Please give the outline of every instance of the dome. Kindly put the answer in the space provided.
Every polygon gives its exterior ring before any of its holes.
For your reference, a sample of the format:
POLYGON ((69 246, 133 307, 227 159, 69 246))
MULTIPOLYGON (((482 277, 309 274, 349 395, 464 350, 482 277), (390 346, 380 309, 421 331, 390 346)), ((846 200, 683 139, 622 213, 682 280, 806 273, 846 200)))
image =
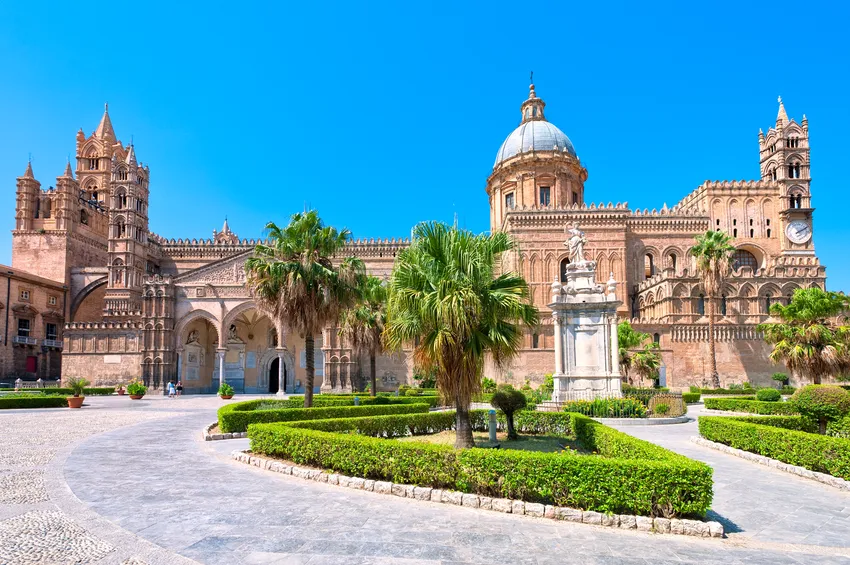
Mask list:
POLYGON ((510 134, 499 149, 494 166, 494 168, 504 161, 519 154, 534 151, 565 151, 575 158, 576 154, 574 147, 570 140, 559 128, 544 120, 531 120, 523 123, 510 134))

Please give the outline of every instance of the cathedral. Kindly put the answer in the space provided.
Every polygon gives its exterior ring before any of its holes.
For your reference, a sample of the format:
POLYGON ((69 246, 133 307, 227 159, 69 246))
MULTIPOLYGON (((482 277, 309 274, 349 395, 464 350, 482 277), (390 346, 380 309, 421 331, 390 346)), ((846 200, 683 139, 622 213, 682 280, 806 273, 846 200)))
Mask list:
MULTIPOLYGON (((46 191, 29 166, 18 180, 12 260, 7 279, 15 278, 16 293, 6 292, 6 331, 0 363, 4 377, 43 378, 82 376, 97 384, 119 384, 135 377, 156 388, 171 380, 183 382, 185 392, 212 393, 224 379, 239 393, 302 392, 306 378, 304 337, 269 319, 255 306, 245 286, 244 263, 257 241, 238 237, 226 222, 207 239, 166 239, 149 231, 150 167, 138 160, 135 147, 118 140, 107 109, 93 133, 77 132, 75 159, 46 191)), ((588 174, 569 138, 545 117, 545 104, 531 84, 528 97, 520 106, 520 124, 500 146, 486 184, 492 229, 510 233, 518 243, 518 251, 503 259, 503 268, 519 271, 529 283, 534 303, 541 310, 540 326, 528 329, 520 355, 509 368, 486 368, 495 380, 539 384, 554 368, 555 335, 549 303, 552 282, 563 281, 569 260, 565 231, 581 229, 586 235, 585 258, 595 262, 597 282, 616 281, 617 314, 658 341, 663 359, 661 381, 672 388, 709 384, 707 301, 688 251, 696 235, 711 229, 729 232, 736 248, 733 269, 717 299, 717 360, 723 385, 748 381, 767 385, 773 372, 785 370, 768 361, 769 349, 756 330, 773 302, 786 302, 796 287, 825 287, 825 270, 814 253, 807 121, 790 120, 780 99, 775 125, 758 135, 760 179, 747 181, 705 181, 671 208, 631 210, 626 203, 589 203, 584 192, 588 174)), ((316 336, 316 386, 323 391, 349 391, 367 381, 368 357, 353 350, 331 326, 316 336)), ((341 256, 359 256, 370 273, 383 277, 390 273, 396 254, 409 243, 408 239, 353 239, 341 256)), ((378 359, 378 387, 389 391, 412 379, 413 368, 409 350, 378 359)))

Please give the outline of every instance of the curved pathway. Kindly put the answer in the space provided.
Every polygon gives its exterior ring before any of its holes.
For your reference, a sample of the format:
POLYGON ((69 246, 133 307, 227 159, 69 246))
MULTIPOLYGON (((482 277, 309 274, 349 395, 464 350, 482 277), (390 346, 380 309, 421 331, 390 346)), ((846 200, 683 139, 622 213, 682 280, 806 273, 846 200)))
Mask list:
POLYGON ((624 430, 711 463, 716 468, 716 509, 721 518, 740 529, 726 540, 708 540, 616 530, 427 503, 342 488, 263 471, 230 461, 229 451, 247 446, 247 440, 201 442, 199 430, 214 419, 217 398, 151 402, 150 410, 168 409, 173 415, 88 437, 64 461, 64 480, 77 499, 104 520, 141 540, 202 563, 379 564, 506 563, 699 563, 731 565, 738 563, 850 563, 848 527, 837 540, 830 532, 850 521, 850 499, 847 494, 686 442, 694 432, 694 424, 624 430), (794 500, 793 506, 780 506, 783 499, 794 500), (810 530, 808 536, 792 535, 810 530))

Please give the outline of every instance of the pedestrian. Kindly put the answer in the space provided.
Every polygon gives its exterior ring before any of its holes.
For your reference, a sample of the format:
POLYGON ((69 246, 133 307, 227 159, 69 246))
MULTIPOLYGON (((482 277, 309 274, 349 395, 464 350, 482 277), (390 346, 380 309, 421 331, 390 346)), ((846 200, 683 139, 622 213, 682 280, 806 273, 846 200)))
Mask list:
POLYGON ((175 396, 176 391, 175 388, 174 383, 173 381, 169 381, 168 386, 168 397, 173 399, 175 396))
POLYGON ((177 380, 176 391, 176 396, 179 397, 182 395, 183 386, 181 381, 177 380))

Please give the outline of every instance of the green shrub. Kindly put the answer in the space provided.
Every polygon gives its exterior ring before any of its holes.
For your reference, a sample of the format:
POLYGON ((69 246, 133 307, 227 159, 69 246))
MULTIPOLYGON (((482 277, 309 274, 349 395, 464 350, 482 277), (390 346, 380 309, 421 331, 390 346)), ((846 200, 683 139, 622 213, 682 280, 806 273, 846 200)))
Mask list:
POLYGON ((408 390, 412 389, 410 388, 413 388, 408 385, 404 384, 399 386, 398 391, 398 396, 405 396, 408 390))
POLYGON ((405 396, 408 397, 417 397, 421 395, 421 393, 420 389, 414 388, 410 388, 405 391, 405 396))
POLYGON ((769 402, 777 402, 781 400, 781 394, 778 390, 770 388, 765 388, 757 391, 756 396, 756 400, 760 401, 769 402))
POLYGON ((786 385, 782 387, 781 394, 786 395, 791 395, 798 390, 794 387, 789 385, 786 385))
POLYGON ((830 436, 839 438, 850 439, 850 414, 838 420, 832 421, 827 424, 826 434, 830 436))
POLYGON ((430 409, 427 403, 378 406, 337 406, 304 408, 256 409, 257 405, 264 401, 249 401, 240 403, 229 404, 219 409, 218 414, 219 427, 223 433, 242 432, 246 431, 249 424, 256 423, 280 422, 313 419, 323 419, 348 417, 426 412, 430 409))
MULTIPOLYGON (((414 429, 429 432, 454 427, 454 413, 447 412, 366 418, 306 421, 274 424, 252 424, 248 431, 253 451, 364 478, 452 489, 490 496, 511 498, 611 512, 672 516, 702 516, 710 505, 712 494, 710 467, 612 429, 577 414, 520 412, 516 414, 517 430, 532 423, 539 428, 571 429, 584 444, 599 455, 579 455, 572 453, 542 453, 507 450, 474 449, 456 450, 449 446, 412 442, 398 442, 344 432, 367 429, 370 435, 396 437, 414 429)), ((476 410, 471 413, 472 424, 477 430, 486 427, 486 411, 476 410)))
POLYGON ((767 402, 752 400, 745 398, 704 398, 704 405, 706 409, 729 411, 742 412, 766 415, 791 415, 799 413, 796 408, 791 402, 767 402))
POLYGON ((11 397, 7 395, 0 396, 0 409, 40 408, 64 407, 68 407, 68 401, 66 396, 38 395, 24 395, 22 394, 11 397))
POLYGON ((779 372, 777 372, 772 374, 771 378, 779 383, 784 386, 788 379, 788 378, 787 374, 779 372))
POLYGON ((667 404, 663 403, 659 403, 655 405, 653 412, 654 414, 665 415, 669 412, 670 408, 671 407, 667 404))
POLYGON ((234 394, 234 390, 232 386, 225 382, 221 384, 218 390, 218 395, 225 396, 231 396, 234 394))
POLYGON ((514 440, 518 439, 514 424, 514 416, 515 412, 522 410, 527 406, 528 402, 526 397, 522 392, 515 390, 510 384, 504 384, 499 386, 496 392, 491 399, 491 405, 505 414, 507 425, 507 440, 514 440))
POLYGON ((826 385, 808 385, 795 392, 790 401, 802 415, 810 418, 818 422, 820 433, 826 433, 827 423, 840 419, 850 411, 850 393, 838 386, 826 385))
POLYGON ((731 388, 731 385, 729 389, 701 389, 700 391, 703 396, 708 395, 732 395, 739 396, 751 394, 753 393, 750 391, 745 391, 740 385, 736 388, 731 388))
POLYGON ((86 386, 91 383, 88 380, 82 377, 72 377, 67 380, 67 384, 71 391, 71 393, 74 397, 78 397, 82 395, 86 386))
POLYGON ((682 394, 683 400, 686 404, 699 403, 701 395, 699 392, 690 392, 682 394))
POLYGON ((598 398, 591 401, 582 400, 565 402, 562 407, 562 411, 577 413, 590 417, 609 418, 642 418, 647 416, 648 412, 646 406, 638 400, 631 398, 612 398, 608 399, 598 398))
POLYGON ((146 394, 147 388, 141 382, 136 379, 132 379, 127 386, 127 393, 130 395, 142 395, 146 394))
POLYGON ((717 417, 704 416, 699 418, 699 432, 704 438, 739 449, 755 453, 793 465, 805 467, 810 470, 829 474, 850 481, 850 440, 791 429, 785 426, 770 425, 773 419, 762 418, 755 421, 751 418, 717 417))
POLYGON ((697 386, 691 385, 689 388, 689 392, 692 393, 700 393, 701 391, 701 389, 697 386))
MULTIPOLYGON (((31 389, 21 389, 21 393, 35 394, 62 395, 68 396, 73 394, 72 388, 62 387, 47 387, 49 388, 31 389)), ((83 395, 88 396, 101 396, 114 394, 115 390, 115 387, 88 387, 83 389, 83 395)), ((0 391, 14 391, 14 389, 0 389, 0 391)))
POLYGON ((484 393, 492 394, 496 392, 497 386, 496 382, 492 379, 485 377, 482 380, 481 391, 484 393))

